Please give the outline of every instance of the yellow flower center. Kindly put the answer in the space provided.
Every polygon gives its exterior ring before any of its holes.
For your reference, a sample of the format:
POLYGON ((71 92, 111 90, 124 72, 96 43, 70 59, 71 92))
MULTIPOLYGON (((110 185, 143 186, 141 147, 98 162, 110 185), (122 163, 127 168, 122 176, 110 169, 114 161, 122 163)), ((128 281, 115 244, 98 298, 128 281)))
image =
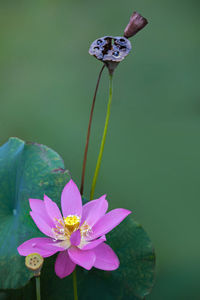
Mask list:
POLYGON ((71 233, 75 231, 79 228, 80 222, 80 218, 78 216, 74 215, 70 215, 66 217, 63 217, 64 225, 65 223, 65 228, 71 233))
POLYGON ((76 215, 69 215, 66 217, 61 218, 63 219, 55 219, 56 223, 56 228, 52 228, 53 231, 55 235, 55 241, 58 240, 62 241, 60 243, 61 248, 62 247, 66 247, 66 250, 70 245, 70 238, 72 233, 79 229, 80 229, 81 237, 81 245, 83 246, 85 243, 85 238, 90 234, 91 230, 90 226, 85 222, 80 226, 80 217, 76 215))

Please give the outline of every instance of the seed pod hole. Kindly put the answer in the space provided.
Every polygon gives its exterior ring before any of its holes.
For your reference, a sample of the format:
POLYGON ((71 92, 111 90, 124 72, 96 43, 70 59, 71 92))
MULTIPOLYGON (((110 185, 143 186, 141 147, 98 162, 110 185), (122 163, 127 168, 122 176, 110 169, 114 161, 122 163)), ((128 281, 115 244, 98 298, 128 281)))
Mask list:
POLYGON ((101 39, 98 39, 97 41, 97 45, 101 45, 103 43, 101 39))
POLYGON ((113 54, 116 58, 117 57, 119 56, 119 52, 118 51, 114 51, 113 54))

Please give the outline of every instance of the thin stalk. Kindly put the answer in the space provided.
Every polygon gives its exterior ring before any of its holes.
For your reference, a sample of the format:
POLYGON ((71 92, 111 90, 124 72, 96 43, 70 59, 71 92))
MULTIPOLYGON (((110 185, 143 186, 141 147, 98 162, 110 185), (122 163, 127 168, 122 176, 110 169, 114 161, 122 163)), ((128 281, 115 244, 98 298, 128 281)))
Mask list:
POLYGON ((95 103, 97 93, 99 85, 99 84, 103 70, 105 66, 104 64, 100 71, 97 82, 93 99, 90 115, 88 127, 86 142, 84 155, 82 171, 81 184, 80 192, 82 196, 83 194, 84 186, 85 174, 87 158, 88 149, 90 136, 91 126, 92 122, 93 114, 95 103))
POLYGON ((78 300, 77 285, 76 268, 73 272, 73 284, 74 296, 74 300, 78 300))
POLYGON ((99 154, 97 161, 96 167, 92 183, 91 191, 90 196, 90 200, 92 200, 94 196, 95 188, 98 175, 101 163, 103 153, 104 149, 105 142, 107 133, 109 120, 110 114, 111 105, 112 101, 112 76, 110 73, 109 90, 109 96, 107 108, 106 120, 105 121, 104 130, 102 138, 101 143, 99 154))
POLYGON ((37 300, 41 300, 40 287, 40 276, 36 276, 35 279, 36 277, 36 298, 37 300))

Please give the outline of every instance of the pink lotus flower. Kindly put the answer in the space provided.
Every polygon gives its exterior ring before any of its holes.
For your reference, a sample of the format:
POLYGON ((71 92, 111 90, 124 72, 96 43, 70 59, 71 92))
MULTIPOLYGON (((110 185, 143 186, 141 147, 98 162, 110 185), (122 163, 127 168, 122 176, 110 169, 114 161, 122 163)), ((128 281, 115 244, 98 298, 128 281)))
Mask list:
POLYGON ((63 189, 61 197, 61 204, 63 216, 61 214, 57 204, 44 194, 44 200, 34 199, 29 199, 30 206, 32 210, 30 214, 40 231, 49 237, 47 238, 34 238, 25 242, 18 247, 19 255, 26 256, 32 253, 38 253, 44 257, 48 257, 59 251, 55 264, 55 272, 61 279, 71 274, 75 268, 76 264, 90 271, 93 266, 99 269, 112 271, 119 267, 119 260, 114 252, 105 242, 106 238, 105 235, 115 227, 127 216, 132 212, 121 208, 113 210, 106 214, 108 203, 105 195, 96 200, 91 201, 82 206, 82 199, 79 190, 74 182, 71 179, 63 189))

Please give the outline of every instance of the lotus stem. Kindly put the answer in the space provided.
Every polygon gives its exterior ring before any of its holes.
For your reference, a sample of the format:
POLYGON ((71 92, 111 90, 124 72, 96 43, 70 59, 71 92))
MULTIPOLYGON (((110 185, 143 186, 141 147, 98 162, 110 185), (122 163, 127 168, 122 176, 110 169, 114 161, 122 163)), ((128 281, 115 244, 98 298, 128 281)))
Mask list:
POLYGON ((106 118, 104 128, 103 134, 101 142, 101 144, 98 157, 95 171, 92 183, 91 191, 90 195, 90 199, 91 201, 94 197, 94 195, 96 184, 97 178, 99 173, 100 165, 101 165, 102 157, 104 149, 108 127, 109 120, 110 116, 111 105, 112 101, 112 93, 113 95, 112 89, 113 91, 112 85, 112 81, 113 75, 111 74, 109 74, 109 97, 108 101, 106 118))
POLYGON ((105 65, 104 64, 100 71, 97 82, 93 99, 90 115, 88 127, 86 142, 84 155, 82 171, 81 184, 80 191, 81 195, 83 195, 84 187, 85 174, 87 158, 88 149, 90 136, 91 127, 93 115, 94 109, 96 98, 97 93, 99 85, 99 84, 103 70, 105 67, 105 65))
POLYGON ((77 284, 76 268, 73 272, 73 284, 74 296, 74 300, 78 300, 77 284))
POLYGON ((40 285, 40 276, 36 276, 35 279, 36 277, 36 298, 37 300, 41 300, 40 285))

